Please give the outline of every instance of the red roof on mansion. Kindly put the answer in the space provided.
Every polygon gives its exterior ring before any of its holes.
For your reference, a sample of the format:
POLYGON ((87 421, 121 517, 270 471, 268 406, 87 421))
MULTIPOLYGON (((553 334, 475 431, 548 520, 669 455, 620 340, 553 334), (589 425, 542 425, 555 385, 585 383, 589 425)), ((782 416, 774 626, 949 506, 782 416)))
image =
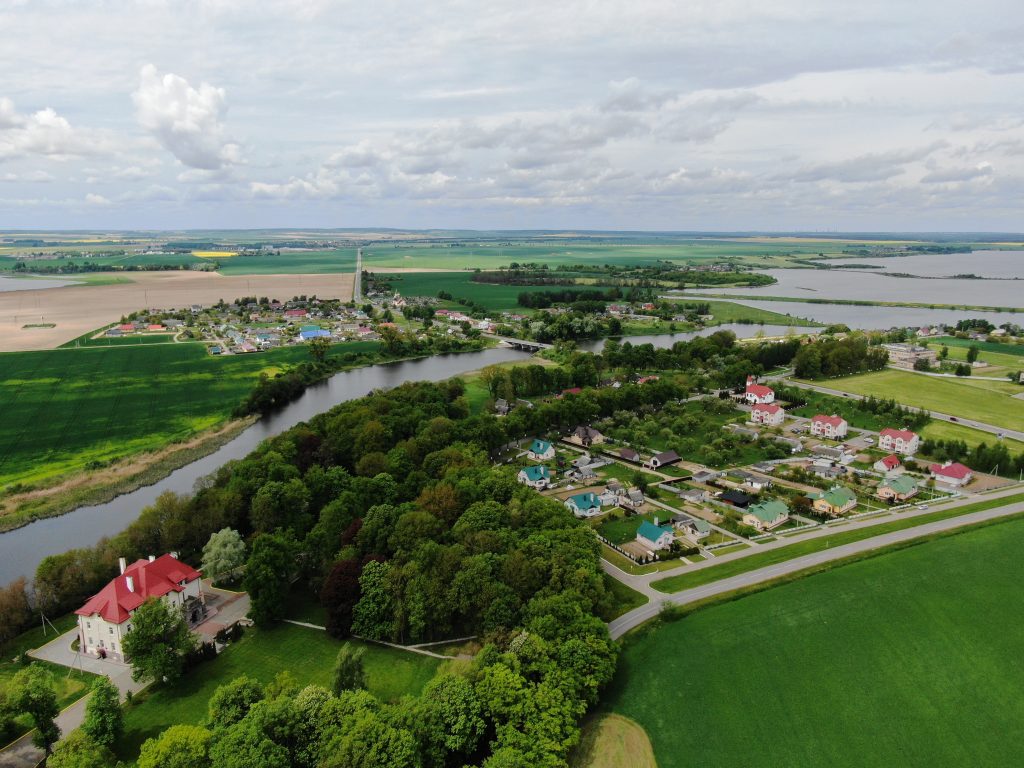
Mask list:
POLYGON ((773 415, 782 409, 780 406, 775 404, 758 404, 753 406, 752 412, 760 411, 773 415))
POLYGON ((129 614, 148 599, 161 597, 171 592, 183 592, 186 584, 200 578, 201 573, 168 554, 152 560, 141 559, 126 567, 122 574, 113 579, 75 613, 84 616, 99 615, 107 622, 119 624, 129 619, 129 614))
POLYGON ((885 428, 879 433, 880 437, 890 437, 895 440, 902 439, 904 442, 909 443, 917 437, 916 433, 908 430, 901 430, 890 428, 885 428))
POLYGON ((754 395, 758 397, 764 397, 775 393, 771 388, 764 385, 754 384, 748 384, 746 387, 746 392, 754 395))
POLYGON ((900 459, 894 454, 885 457, 879 462, 889 470, 895 469, 896 467, 900 466, 900 459))

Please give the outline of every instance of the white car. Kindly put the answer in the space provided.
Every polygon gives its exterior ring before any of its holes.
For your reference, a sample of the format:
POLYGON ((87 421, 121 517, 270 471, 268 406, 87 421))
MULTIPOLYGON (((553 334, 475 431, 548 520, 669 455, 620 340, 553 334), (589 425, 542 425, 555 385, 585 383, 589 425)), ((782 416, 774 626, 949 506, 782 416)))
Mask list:
POLYGON ((870 445, 874 444, 875 440, 869 437, 864 439, 865 444, 870 445))
POLYGON ((923 510, 927 510, 929 505, 925 504, 919 504, 915 506, 918 508, 916 509, 923 510))

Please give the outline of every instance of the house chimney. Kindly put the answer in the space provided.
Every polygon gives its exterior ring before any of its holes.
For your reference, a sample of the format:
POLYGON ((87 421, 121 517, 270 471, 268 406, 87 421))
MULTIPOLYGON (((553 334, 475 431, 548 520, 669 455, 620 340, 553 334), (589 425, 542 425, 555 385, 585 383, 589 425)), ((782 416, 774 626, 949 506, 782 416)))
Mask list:
POLYGON ((135 592, 134 585, 134 578, 131 576, 126 576, 126 583, 127 587, 130 592, 135 592))
POLYGON ((659 526, 659 518, 656 516, 655 516, 653 521, 655 526, 659 526))
POLYGON ((151 562, 155 561, 155 559, 156 559, 154 555, 149 555, 148 557, 148 561, 151 562))
POLYGON ((119 562, 120 574, 122 574, 125 572, 127 565, 126 560, 123 556, 117 561, 119 562))
POLYGON ((173 551, 169 553, 172 558, 177 559, 178 559, 178 552, 174 551, 173 551))

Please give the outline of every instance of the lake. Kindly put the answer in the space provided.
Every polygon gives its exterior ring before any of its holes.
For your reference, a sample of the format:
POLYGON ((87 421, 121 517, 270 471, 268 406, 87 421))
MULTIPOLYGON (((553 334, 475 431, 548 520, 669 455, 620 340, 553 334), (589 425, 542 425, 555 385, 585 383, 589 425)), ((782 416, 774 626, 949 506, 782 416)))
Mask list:
MULTIPOLYGON (((802 298, 844 299, 1005 307, 1024 307, 1024 281, 1006 279, 994 280, 899 278, 873 272, 852 270, 771 269, 763 271, 777 280, 776 284, 751 288, 706 288, 698 291, 703 294, 731 294, 748 296, 753 299, 760 295, 793 297, 797 302, 802 298)), ((888 271, 906 271, 939 275, 948 274, 954 265, 954 256, 959 267, 952 272, 978 272, 986 268, 997 269, 1024 278, 1024 251, 985 251, 972 254, 926 255, 872 260, 868 257, 860 257, 857 261, 887 266, 888 271), (930 263, 930 271, 922 268, 912 270, 906 265, 909 259, 921 260, 913 262, 922 265, 930 263)))
POLYGON ((874 259, 862 256, 848 258, 853 263, 870 263, 888 272, 901 272, 928 277, 946 277, 959 274, 972 274, 989 278, 1024 278, 1024 251, 978 250, 968 254, 917 254, 895 257, 874 259))
MULTIPOLYGON (((698 331, 620 337, 614 340, 624 343, 628 342, 634 346, 650 344, 657 348, 670 348, 677 342, 691 340, 698 337, 707 336, 719 331, 731 331, 739 338, 753 338, 761 334, 768 336, 785 336, 791 329, 799 334, 820 332, 821 328, 794 327, 768 324, 762 325, 752 324, 728 323, 702 329, 698 331)), ((606 339, 601 338, 577 342, 577 347, 582 350, 592 352, 602 352, 606 339)))

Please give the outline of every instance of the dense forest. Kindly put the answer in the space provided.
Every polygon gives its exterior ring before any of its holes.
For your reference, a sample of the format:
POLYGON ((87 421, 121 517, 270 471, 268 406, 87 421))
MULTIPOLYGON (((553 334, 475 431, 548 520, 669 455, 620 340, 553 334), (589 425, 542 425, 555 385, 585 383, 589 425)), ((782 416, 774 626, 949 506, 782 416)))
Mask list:
POLYGON ((864 372, 882 370, 888 363, 888 354, 883 348, 869 346, 868 337, 861 335, 854 335, 840 339, 826 337, 803 346, 796 355, 794 362, 795 375, 799 378, 808 379, 824 379, 864 372))

